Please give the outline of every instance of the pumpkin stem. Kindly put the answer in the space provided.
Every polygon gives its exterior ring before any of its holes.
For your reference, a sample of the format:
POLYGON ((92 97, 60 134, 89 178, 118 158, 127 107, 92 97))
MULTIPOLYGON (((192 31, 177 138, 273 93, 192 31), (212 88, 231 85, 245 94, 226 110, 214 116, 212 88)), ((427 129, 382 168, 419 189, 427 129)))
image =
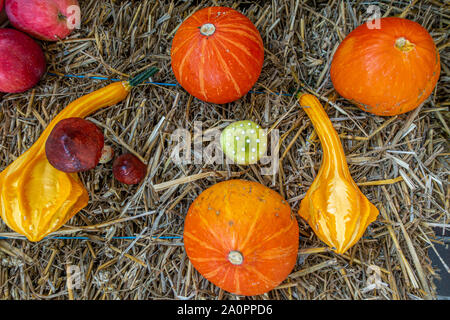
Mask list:
POLYGON ((396 39, 395 43, 395 47, 401 51, 404 52, 408 52, 414 49, 415 45, 405 38, 403 37, 399 37, 401 38, 396 39))
POLYGON ((214 25, 210 23, 206 23, 201 26, 200 31, 201 34, 206 36, 210 36, 214 34, 216 29, 214 25))
POLYGON ((241 252, 237 251, 230 251, 228 255, 228 261, 234 265, 241 265, 243 262, 244 258, 241 252))

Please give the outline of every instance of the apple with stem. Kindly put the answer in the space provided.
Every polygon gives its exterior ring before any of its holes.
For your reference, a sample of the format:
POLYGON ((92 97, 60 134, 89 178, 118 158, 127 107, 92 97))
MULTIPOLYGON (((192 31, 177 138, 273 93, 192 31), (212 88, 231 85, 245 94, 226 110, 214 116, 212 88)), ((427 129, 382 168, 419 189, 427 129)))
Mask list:
POLYGON ((16 28, 40 40, 55 41, 66 38, 79 25, 81 17, 80 14, 80 8, 77 0, 5 0, 5 7, 6 13, 12 25, 16 28))

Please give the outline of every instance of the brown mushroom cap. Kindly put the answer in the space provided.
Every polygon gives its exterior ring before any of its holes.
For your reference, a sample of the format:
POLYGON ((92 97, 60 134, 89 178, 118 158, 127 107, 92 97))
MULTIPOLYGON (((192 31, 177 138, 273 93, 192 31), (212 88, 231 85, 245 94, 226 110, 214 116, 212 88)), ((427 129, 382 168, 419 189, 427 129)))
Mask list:
POLYGON ((62 120, 56 124, 46 141, 45 148, 47 158, 50 164, 58 170, 70 173, 85 171, 92 169, 98 164, 104 144, 104 136, 98 127, 90 121, 80 118, 73 117, 62 120))

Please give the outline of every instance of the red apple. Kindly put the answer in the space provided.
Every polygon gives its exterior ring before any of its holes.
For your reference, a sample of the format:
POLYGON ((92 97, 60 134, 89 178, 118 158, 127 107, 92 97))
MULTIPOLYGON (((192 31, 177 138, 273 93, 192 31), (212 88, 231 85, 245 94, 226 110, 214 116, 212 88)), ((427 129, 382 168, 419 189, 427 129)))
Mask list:
POLYGON ((19 31, 12 29, 4 28, 0 30, 0 92, 16 93, 25 91, 35 86, 45 72, 46 68, 45 56, 41 48, 37 42, 25 34, 19 31))
POLYGON ((4 5, 4 0, 0 0, 0 24, 1 24, 6 21, 8 20, 8 19, 4 10, 3 11, 4 5))
POLYGON ((16 28, 25 32, 34 37, 42 40, 55 41, 62 39, 68 36, 79 22, 80 17, 79 15, 80 11, 78 1, 76 0, 6 0, 5 5, 6 12, 11 23, 16 28))

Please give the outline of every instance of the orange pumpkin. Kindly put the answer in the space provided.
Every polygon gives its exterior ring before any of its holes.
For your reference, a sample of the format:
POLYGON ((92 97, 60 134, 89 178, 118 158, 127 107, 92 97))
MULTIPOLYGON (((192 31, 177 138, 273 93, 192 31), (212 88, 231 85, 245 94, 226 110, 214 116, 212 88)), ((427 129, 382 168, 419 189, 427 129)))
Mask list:
POLYGON ((200 194, 190 207, 185 220, 184 231, 184 244, 188 257, 195 268, 207 279, 219 287, 229 292, 241 295, 255 295, 262 294, 271 290, 281 283, 291 272, 296 262, 299 240, 299 230, 297 221, 291 212, 289 204, 276 192, 258 183, 244 180, 229 180, 214 185, 200 194))
POLYGON ((349 34, 339 46, 333 58, 330 71, 331 79, 336 90, 343 97, 350 100, 363 110, 377 115, 388 116, 401 114, 416 108, 428 98, 437 83, 440 73, 440 57, 432 38, 426 30, 418 23, 405 19, 393 17, 379 19, 379 28, 373 23, 366 23, 358 27, 349 34))
POLYGON ((221 104, 234 101, 245 95, 255 84, 261 72, 264 58, 264 49, 261 37, 257 29, 247 17, 233 9, 225 7, 208 7, 196 12, 182 23, 174 37, 171 50, 172 68, 176 78, 180 85, 192 95, 207 102, 221 104))

